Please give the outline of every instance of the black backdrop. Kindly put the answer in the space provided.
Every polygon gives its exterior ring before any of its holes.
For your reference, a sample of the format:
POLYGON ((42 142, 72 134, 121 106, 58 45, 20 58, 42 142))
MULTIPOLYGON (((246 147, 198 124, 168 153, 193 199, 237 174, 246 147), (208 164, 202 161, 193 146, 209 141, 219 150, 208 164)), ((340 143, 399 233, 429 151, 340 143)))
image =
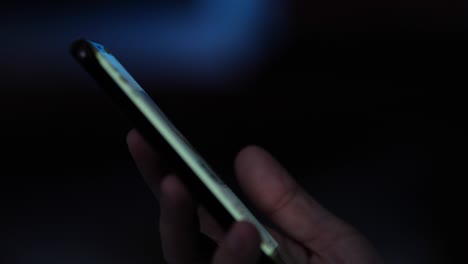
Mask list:
MULTIPOLYGON (((141 74, 142 82, 174 122, 229 181, 232 176, 232 159, 242 146, 254 143, 269 149, 317 199, 336 214, 355 225, 374 242, 388 263, 447 263, 453 257, 450 252, 455 238, 462 232, 459 225, 463 210, 457 185, 461 176, 462 153, 464 99, 461 95, 462 48, 465 44, 462 9, 442 3, 416 1, 378 4, 362 1, 354 4, 336 1, 325 4, 311 4, 304 1, 293 7, 287 43, 265 58, 249 72, 228 80, 185 82, 178 79, 160 80, 152 75, 141 74)), ((0 186, 1 207, 0 234, 2 263, 151 263, 160 260, 156 223, 158 211, 157 204, 140 178, 126 149, 125 135, 131 128, 93 82, 68 56, 66 45, 77 32, 72 32, 59 42, 41 36, 61 35, 51 30, 66 30, 76 8, 87 10, 110 4, 102 1, 102 5, 88 3, 69 5, 15 3, 2 8, 2 87, 0 91, 0 107, 2 164, 0 186), (63 24, 56 28, 40 28, 49 17, 63 24), (42 54, 55 54, 50 58, 42 54)), ((180 9, 191 1, 179 1, 180 9)), ((126 57, 134 66, 139 63, 126 57)))

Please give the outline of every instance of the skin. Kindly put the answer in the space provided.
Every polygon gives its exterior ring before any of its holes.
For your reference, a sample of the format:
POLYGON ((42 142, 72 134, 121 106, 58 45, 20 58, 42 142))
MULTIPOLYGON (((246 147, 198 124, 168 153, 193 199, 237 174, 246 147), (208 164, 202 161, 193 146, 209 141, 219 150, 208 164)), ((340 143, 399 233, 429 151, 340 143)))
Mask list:
MULTIPOLYGON (((269 230, 281 246, 281 254, 288 263, 309 264, 373 264, 382 263, 381 259, 367 240, 355 229, 332 214, 315 201, 268 152, 257 146, 248 146, 240 151, 235 160, 235 169, 238 182, 245 194, 262 213, 268 217, 277 228, 269 230)), ((159 158, 164 153, 158 153, 149 146, 136 130, 131 130, 127 137, 129 150, 139 170, 160 203, 160 230, 163 255, 168 264, 197 264, 201 263, 228 264, 240 263, 244 264, 257 263, 260 255, 260 237, 254 226, 247 222, 237 222, 225 233, 212 217, 201 207, 195 204, 186 188, 176 175, 163 173, 159 158)))

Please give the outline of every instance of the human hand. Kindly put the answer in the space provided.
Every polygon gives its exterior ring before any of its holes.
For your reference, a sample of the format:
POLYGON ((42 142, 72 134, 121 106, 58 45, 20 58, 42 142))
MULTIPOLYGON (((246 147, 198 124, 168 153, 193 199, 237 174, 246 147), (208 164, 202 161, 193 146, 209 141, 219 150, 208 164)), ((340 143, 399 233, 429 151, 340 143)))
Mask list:
MULTIPOLYGON (((284 258, 288 263, 333 264, 376 264, 382 262, 368 241, 355 229, 335 216, 320 205, 303 189, 299 186, 282 166, 267 151, 255 146, 250 146, 243 149, 238 155, 235 161, 235 167, 237 179, 242 189, 255 206, 275 224, 279 231, 268 229, 279 243, 284 258)), ((223 231, 210 214, 201 207, 195 204, 186 188, 176 175, 162 175, 161 167, 158 163, 159 156, 136 131, 132 129, 127 138, 129 149, 141 173, 160 203, 160 230, 163 255, 168 264, 189 264, 208 263, 219 264, 256 263, 260 255, 260 237, 253 225, 246 222, 235 223, 228 232, 223 231), (216 244, 207 242, 205 237, 209 237, 216 244)))

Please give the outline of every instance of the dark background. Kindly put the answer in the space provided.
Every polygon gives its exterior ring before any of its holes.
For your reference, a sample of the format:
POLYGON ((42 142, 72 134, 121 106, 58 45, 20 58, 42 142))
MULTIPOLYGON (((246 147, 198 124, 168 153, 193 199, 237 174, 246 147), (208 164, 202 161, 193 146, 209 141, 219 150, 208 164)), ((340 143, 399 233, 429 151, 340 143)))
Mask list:
POLYGON ((0 29, 2 33, 0 107, 2 168, 0 172, 0 263, 158 263, 160 258, 157 225, 158 206, 140 177, 126 149, 125 136, 131 127, 91 79, 68 55, 68 45, 74 38, 85 36, 107 45, 122 61, 187 137, 228 180, 232 180, 232 159, 242 146, 254 143, 267 148, 279 159, 316 199, 336 214, 359 228, 376 246, 388 263, 447 263, 454 259, 455 238, 462 236, 461 219, 464 209, 459 188, 462 176, 464 127, 462 115, 465 100, 460 89, 466 87, 461 77, 465 43, 464 6, 456 3, 428 1, 328 1, 324 3, 305 1, 199 1, 176 1, 134 2, 130 4, 101 1, 75 4, 27 3, 3 4, 0 29), (216 2, 215 12, 207 7, 216 2))

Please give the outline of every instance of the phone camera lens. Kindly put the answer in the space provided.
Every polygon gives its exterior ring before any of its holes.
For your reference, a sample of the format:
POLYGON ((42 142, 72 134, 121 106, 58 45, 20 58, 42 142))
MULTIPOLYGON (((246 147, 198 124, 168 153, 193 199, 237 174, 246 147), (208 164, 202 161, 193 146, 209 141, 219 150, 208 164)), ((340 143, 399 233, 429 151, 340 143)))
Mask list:
POLYGON ((87 52, 85 50, 82 50, 78 51, 78 57, 81 59, 85 59, 87 56, 87 52))

